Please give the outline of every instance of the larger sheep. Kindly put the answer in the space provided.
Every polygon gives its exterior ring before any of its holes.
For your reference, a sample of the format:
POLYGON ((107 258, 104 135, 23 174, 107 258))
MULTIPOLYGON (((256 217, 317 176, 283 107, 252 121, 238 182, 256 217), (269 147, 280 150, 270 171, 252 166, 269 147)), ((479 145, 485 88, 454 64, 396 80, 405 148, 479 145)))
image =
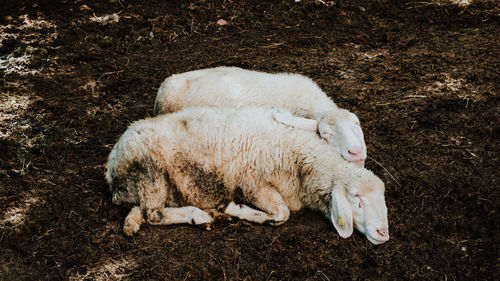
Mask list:
POLYGON ((125 222, 124 231, 128 236, 136 233, 145 220, 151 224, 174 224, 179 223, 202 224, 211 223, 212 219, 203 209, 211 209, 223 204, 228 204, 224 212, 229 215, 257 223, 269 222, 275 224, 287 222, 290 211, 308 208, 322 212, 333 224, 340 236, 347 238, 352 234, 354 226, 376 245, 389 240, 387 214, 384 196, 384 183, 369 170, 345 161, 313 132, 303 131, 274 121, 271 109, 257 108, 244 108, 239 110, 230 108, 191 108, 175 113, 138 121, 132 124, 120 138, 110 153, 106 169, 106 179, 110 187, 113 203, 133 207, 125 222), (258 210, 248 207, 244 203, 254 205, 258 210))
MULTIPOLYGON (((172 113, 184 108, 200 106, 211 107, 231 107, 238 108, 248 106, 257 106, 283 108, 297 116, 316 120, 311 129, 319 131, 320 136, 326 140, 346 160, 362 166, 367 156, 364 138, 357 116, 347 110, 338 108, 334 102, 311 79, 299 74, 279 73, 274 74, 247 70, 236 67, 217 67, 176 74, 166 78, 159 88, 155 102, 154 109, 155 114, 172 113)), ((296 125, 291 121, 289 125, 296 125)))

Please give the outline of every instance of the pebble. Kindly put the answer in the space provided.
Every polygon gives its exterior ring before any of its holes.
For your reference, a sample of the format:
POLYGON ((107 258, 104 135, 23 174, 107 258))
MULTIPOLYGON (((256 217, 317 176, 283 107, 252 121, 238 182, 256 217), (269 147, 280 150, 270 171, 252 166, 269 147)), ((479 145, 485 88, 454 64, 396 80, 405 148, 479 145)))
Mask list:
POLYGON ((227 21, 223 19, 219 19, 217 22, 217 25, 222 26, 224 26, 228 24, 228 23, 227 21))

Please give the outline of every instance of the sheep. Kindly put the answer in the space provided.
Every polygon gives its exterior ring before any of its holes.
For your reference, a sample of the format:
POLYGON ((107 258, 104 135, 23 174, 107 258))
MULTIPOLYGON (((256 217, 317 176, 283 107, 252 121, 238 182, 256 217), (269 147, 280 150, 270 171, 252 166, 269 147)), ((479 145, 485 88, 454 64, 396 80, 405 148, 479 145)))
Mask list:
MULTIPOLYGON (((320 136, 329 142, 332 147, 348 161, 363 165, 367 156, 364 138, 358 117, 347 110, 338 108, 336 104, 324 93, 314 81, 302 75, 287 73, 279 73, 273 74, 248 70, 236 67, 218 67, 187 72, 170 76, 164 80, 159 89, 155 100, 154 109, 154 114, 172 113, 188 107, 198 106, 217 107, 231 107, 258 106, 282 108, 292 112, 296 116, 313 119, 314 123, 307 129, 318 130, 320 136)), ((292 119, 288 125, 296 125, 292 119)), ((279 117, 275 119, 282 122, 279 117)))
POLYGON ((346 161, 330 148, 327 142, 314 133, 285 125, 273 120, 272 109, 249 107, 240 109, 228 108, 190 108, 177 112, 134 122, 119 139, 109 154, 105 175, 114 204, 132 207, 123 227, 124 233, 130 236, 137 232, 144 221, 154 225, 164 225, 185 223, 199 225, 210 225, 214 219, 204 210, 225 206, 223 214, 257 223, 281 224, 287 221, 291 211, 307 208, 321 212, 330 220, 341 237, 346 238, 352 235, 354 226, 374 244, 383 243, 389 239, 388 225, 383 182, 369 170, 346 161), (250 208, 247 204, 259 209, 250 208))

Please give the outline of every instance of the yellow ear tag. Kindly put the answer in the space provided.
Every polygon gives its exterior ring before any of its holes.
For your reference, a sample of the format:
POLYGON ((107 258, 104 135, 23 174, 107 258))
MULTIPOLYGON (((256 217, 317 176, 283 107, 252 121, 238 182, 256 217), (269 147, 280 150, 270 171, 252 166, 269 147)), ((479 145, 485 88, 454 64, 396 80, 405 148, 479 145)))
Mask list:
POLYGON ((343 217, 339 217, 337 222, 339 226, 344 226, 344 222, 342 218, 343 217))

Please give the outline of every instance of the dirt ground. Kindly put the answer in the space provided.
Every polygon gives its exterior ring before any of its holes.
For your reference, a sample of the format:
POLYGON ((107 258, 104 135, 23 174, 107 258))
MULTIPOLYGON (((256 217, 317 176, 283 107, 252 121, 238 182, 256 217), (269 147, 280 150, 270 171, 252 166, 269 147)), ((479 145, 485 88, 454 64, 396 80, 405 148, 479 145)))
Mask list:
POLYGON ((3 0, 0 10, 0 200, 0 280, 497 280, 500 270, 499 188, 500 114, 500 4, 492 0, 433 0, 418 1, 376 0, 300 1, 201 0, 197 1, 62 0, 56 1, 3 0), (319 214, 306 210, 291 214, 290 221, 278 227, 257 225, 241 221, 219 223, 211 232, 188 226, 153 227, 145 225, 138 236, 129 239, 121 233, 127 209, 113 205, 103 175, 104 162, 114 143, 132 121, 152 115, 153 103, 159 84, 171 74, 221 65, 230 65, 271 72, 296 72, 311 77, 339 106, 355 112, 361 120, 370 157, 365 166, 385 180, 391 240, 376 247, 357 231, 348 239, 339 238, 332 225, 319 214), (219 19, 227 20, 227 25, 217 25, 219 19))

